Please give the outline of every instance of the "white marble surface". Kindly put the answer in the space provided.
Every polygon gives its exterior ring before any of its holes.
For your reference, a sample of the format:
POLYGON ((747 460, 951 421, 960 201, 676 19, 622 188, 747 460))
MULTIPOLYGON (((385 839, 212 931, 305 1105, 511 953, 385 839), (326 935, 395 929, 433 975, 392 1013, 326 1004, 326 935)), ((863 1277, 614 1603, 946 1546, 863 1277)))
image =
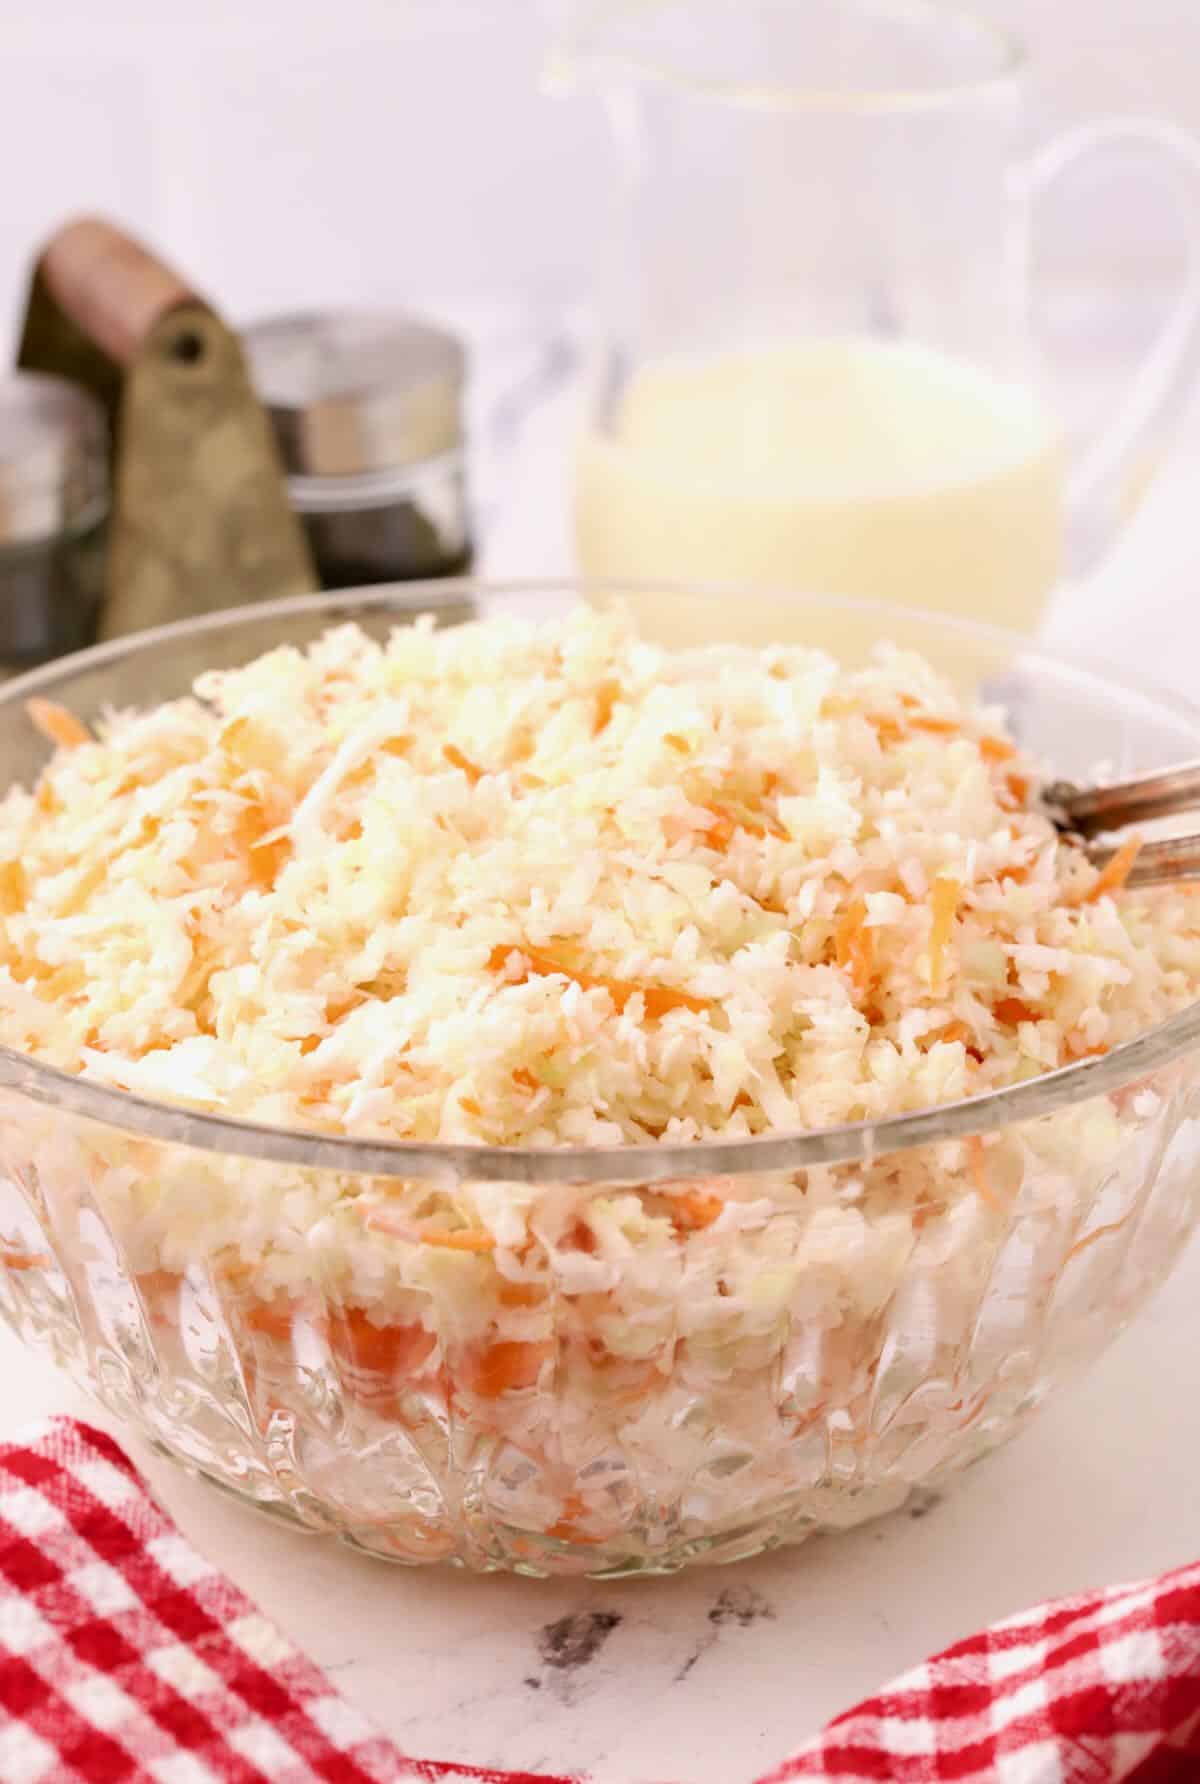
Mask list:
MULTIPOLYGON (((941 1501, 857 1532, 738 1566, 650 1582, 557 1584, 388 1568, 277 1527, 133 1447, 160 1497, 188 1534, 266 1608, 408 1754, 486 1765, 587 1771, 604 1784, 746 1784, 824 1720, 929 1651, 1037 1598, 1179 1564, 1200 1554, 1200 1356, 1194 1312, 1200 1293, 1200 1249, 1193 1247, 1164 1292, 1086 1380, 1050 1408, 1024 1437, 977 1468, 941 1501)), ((1180 688, 1200 692, 1195 510, 1200 471, 1200 444, 1181 455, 1112 563, 1090 588, 1068 591, 1055 609, 1050 632, 1180 688)), ((566 567, 560 467, 568 402, 565 396, 541 411, 494 502, 485 568, 496 574, 556 574, 566 567)), ((99 1416, 65 1379, 0 1334, 0 1434, 52 1410, 99 1416)))
MULTIPOLYGON (((390 1567, 360 1558, 331 1543, 286 1532, 130 1444, 162 1501, 194 1542, 232 1575, 410 1755, 482 1765, 588 1771, 602 1784, 748 1784, 808 1732, 901 1669, 982 1624, 1043 1597, 1181 1564, 1200 1553, 1196 1482, 1200 1451, 1200 1357, 1194 1312, 1200 1293, 1200 1249, 1193 1248, 1159 1298, 1094 1371, 1009 1448, 982 1463, 920 1517, 905 1512, 856 1532, 741 1564, 650 1581, 549 1583, 390 1567)), ((98 1416, 85 1397, 2 1335, 3 1432, 49 1410, 98 1416)))

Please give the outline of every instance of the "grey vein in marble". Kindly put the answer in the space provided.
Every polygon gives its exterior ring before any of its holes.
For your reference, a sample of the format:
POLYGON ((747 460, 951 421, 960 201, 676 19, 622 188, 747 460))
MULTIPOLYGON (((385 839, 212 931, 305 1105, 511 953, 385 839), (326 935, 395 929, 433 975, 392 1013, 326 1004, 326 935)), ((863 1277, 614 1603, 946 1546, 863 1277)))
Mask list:
POLYGON ((776 1612, 762 1595, 749 1586, 739 1585, 722 1590, 707 1612, 708 1629, 703 1632, 675 1674, 675 1683, 682 1682, 689 1675, 700 1659, 717 1644, 722 1629, 731 1624, 747 1629, 764 1620, 775 1620, 776 1612))

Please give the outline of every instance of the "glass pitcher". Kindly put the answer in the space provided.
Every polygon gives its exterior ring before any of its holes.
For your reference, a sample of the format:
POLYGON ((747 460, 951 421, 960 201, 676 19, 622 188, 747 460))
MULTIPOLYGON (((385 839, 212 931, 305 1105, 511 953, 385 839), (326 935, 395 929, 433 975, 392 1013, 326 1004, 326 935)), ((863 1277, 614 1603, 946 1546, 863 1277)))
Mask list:
MULTIPOLYGON (((612 224, 615 243, 590 406, 575 471, 575 534, 581 571, 595 579, 669 579, 880 597, 1033 629, 1059 576, 1089 569, 1119 530, 1183 407, 1200 360, 1200 148, 1170 125, 1118 120, 1075 130, 1029 162, 1021 155, 1026 64, 1021 46, 982 18, 932 0, 611 0, 574 8, 553 67, 558 85, 587 86, 601 94, 625 171, 612 224), (1118 147, 1154 158, 1154 175, 1184 189, 1189 269, 1169 320, 1102 435, 1075 454, 1039 386, 1030 273, 1031 218, 1039 198, 1087 158, 1118 147)), ((648 601, 643 624, 676 634, 695 622, 648 601)), ((749 597, 722 631, 761 633, 761 605, 749 597)))

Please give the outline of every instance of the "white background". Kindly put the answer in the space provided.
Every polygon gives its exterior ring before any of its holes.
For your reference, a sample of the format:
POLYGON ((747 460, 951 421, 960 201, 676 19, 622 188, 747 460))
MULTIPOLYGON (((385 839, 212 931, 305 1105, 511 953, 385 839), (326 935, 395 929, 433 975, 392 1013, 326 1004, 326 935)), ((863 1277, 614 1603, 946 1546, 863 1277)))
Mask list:
MULTIPOLYGON (((144 230, 169 250, 232 318, 324 299, 399 301, 432 308, 504 302, 553 310, 587 288, 605 160, 599 122, 587 109, 540 95, 537 76, 545 41, 542 0, 193 0, 186 8, 177 0, 0 0, 0 335, 8 338, 34 246, 58 221, 81 209, 103 209, 144 230)), ((1112 109, 1156 113, 1200 128, 1200 8, 1191 0, 982 0, 987 10, 1022 31, 1036 51, 1040 93, 1032 129, 1112 109)), ((1132 189, 1116 217, 1107 203, 1077 221, 1080 251, 1103 275, 1150 276, 1164 231, 1132 189)))

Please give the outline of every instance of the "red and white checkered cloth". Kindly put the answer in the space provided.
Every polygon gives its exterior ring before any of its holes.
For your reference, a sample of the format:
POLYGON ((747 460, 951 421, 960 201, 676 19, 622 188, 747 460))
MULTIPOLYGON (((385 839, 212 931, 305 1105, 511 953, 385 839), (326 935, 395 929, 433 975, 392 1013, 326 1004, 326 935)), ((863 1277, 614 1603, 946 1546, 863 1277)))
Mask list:
POLYGON ((839 1718, 759 1784, 818 1778, 854 1784, 886 1780, 904 1784, 1196 1784, 1200 1777, 1200 1563, 1159 1577, 1038 1606, 957 1644, 893 1682, 883 1692, 839 1718))
MULTIPOLYGON (((23 1442, 0 1445, 0 1784, 468 1784, 572 1784, 402 1756, 238 1590, 192 1548, 154 1502, 127 1458, 107 1435, 62 1418, 40 1427, 23 1442)), ((1042 1606, 952 1647, 834 1722, 759 1784, 818 1778, 866 1784, 1200 1784, 1200 1568, 1199 1564, 1156 1579, 1042 1606)))

